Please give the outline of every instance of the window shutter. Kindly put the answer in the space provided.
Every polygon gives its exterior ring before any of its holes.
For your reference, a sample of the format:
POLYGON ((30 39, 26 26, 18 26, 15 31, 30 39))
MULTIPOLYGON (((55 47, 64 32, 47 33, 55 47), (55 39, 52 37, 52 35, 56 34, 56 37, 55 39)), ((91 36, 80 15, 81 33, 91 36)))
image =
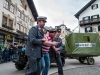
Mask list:
POLYGON ((90 16, 88 16, 88 20, 90 20, 90 16))
POLYGON ((98 9, 98 4, 96 4, 96 5, 98 9))
POLYGON ((83 20, 90 20, 90 16, 86 16, 88 17, 83 17, 83 20))
POLYGON ((84 19, 86 17, 83 17, 83 21, 84 19))
POLYGON ((98 4, 95 4, 90 7, 93 9, 93 10, 98 8, 98 4))
POLYGON ((91 16, 91 19, 93 19, 93 16, 91 16))
POLYGON ((98 31, 100 31, 100 26, 98 26, 98 31))
POLYGON ((90 27, 90 31, 88 32, 92 32, 92 27, 90 27))
POLYGON ((93 10, 93 5, 91 7, 93 10))
POLYGON ((99 18, 99 14, 98 13, 97 18, 99 18))
POLYGON ((85 32, 87 32, 87 28, 85 28, 85 32))

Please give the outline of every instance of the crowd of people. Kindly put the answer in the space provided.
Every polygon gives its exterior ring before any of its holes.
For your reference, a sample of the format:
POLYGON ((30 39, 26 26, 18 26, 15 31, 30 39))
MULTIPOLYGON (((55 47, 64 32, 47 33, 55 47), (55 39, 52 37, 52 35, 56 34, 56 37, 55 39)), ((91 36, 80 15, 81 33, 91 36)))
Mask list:
POLYGON ((18 53, 20 50, 23 51, 25 50, 25 55, 27 56, 28 62, 28 67, 29 67, 26 72, 25 75, 40 75, 41 72, 42 74, 43 75, 48 75, 48 73, 50 66, 50 57, 54 57, 57 63, 58 70, 58 74, 60 75, 64 75, 63 73, 63 69, 60 53, 63 48, 63 46, 61 38, 59 37, 61 33, 61 30, 51 29, 49 30, 49 34, 45 34, 43 30, 44 27, 46 22, 47 22, 46 19, 48 18, 41 16, 39 17, 37 17, 37 26, 33 26, 29 31, 26 47, 22 45, 17 45, 13 46, 12 44, 8 44, 4 49, 3 51, 1 47, 0 50, 0 61, 2 61, 2 59, 5 63, 9 61, 13 61, 14 58, 18 58, 18 53))
POLYGON ((25 46, 21 45, 12 45, 11 43, 9 44, 8 44, 4 47, 0 47, 0 63, 6 63, 10 61, 14 61, 13 60, 18 58, 18 53, 20 50, 24 51, 25 50, 25 46))

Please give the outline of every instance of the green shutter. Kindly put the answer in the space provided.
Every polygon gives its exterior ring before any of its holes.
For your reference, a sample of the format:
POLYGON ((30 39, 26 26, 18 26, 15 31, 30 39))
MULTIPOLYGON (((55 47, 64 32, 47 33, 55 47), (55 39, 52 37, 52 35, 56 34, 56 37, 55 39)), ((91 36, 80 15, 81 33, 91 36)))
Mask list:
POLYGON ((90 16, 88 16, 88 20, 90 20, 90 16))
POLYGON ((96 5, 98 9, 98 4, 96 4, 96 5))
POLYGON ((87 32, 87 26, 85 29, 85 32, 87 32))
POLYGON ((97 18, 99 18, 99 14, 98 13, 97 18))
MULTIPOLYGON (((86 16, 88 17, 88 20, 90 20, 90 16, 86 16)), ((83 17, 83 19, 84 21, 86 17, 83 17)))
POLYGON ((93 9, 93 10, 98 8, 98 4, 95 4, 90 7, 93 9), (96 6, 96 8, 93 7, 96 6))
POLYGON ((91 16, 91 19, 93 19, 93 16, 91 16))
POLYGON ((90 31, 88 32, 92 32, 92 27, 90 27, 90 31))
POLYGON ((91 7, 93 10, 93 5, 91 7))
POLYGON ((83 21, 84 19, 86 17, 83 17, 83 21))
POLYGON ((100 31, 100 26, 98 26, 98 31, 100 31))

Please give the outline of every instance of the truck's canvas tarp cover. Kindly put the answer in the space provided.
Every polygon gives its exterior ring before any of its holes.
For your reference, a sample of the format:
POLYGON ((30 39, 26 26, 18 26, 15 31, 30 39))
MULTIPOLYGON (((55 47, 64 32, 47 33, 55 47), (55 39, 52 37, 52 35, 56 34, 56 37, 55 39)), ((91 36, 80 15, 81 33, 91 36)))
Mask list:
POLYGON ((100 48, 99 35, 95 33, 73 33, 67 36, 66 34, 65 41, 66 39, 65 44, 65 49, 67 52, 67 54, 73 54, 86 55, 100 55, 100 48))

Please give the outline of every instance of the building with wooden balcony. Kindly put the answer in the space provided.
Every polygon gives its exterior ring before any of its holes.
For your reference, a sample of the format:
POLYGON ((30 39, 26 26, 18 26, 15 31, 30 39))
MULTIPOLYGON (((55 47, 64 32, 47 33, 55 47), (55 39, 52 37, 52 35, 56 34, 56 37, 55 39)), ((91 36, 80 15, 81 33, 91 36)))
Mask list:
POLYGON ((35 22, 37 19, 38 14, 34 4, 33 0, 0 0, 0 7, 1 5, 0 11, 1 9, 0 14, 0 45, 4 44, 5 43, 14 43, 12 44, 17 43, 25 43, 27 39, 27 35, 29 30, 35 23, 35 22))
POLYGON ((100 0, 91 0, 90 2, 85 5, 82 9, 75 14, 75 17, 79 20, 80 32, 81 33, 88 33, 86 32, 94 33, 98 32, 99 34, 100 30, 100 0))

